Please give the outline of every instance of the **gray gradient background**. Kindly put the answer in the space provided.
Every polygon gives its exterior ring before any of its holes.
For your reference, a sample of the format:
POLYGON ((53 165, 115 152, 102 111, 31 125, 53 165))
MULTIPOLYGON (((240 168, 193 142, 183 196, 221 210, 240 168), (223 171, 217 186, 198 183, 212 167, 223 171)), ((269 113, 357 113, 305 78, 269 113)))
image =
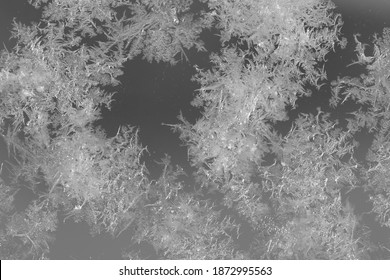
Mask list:
MULTIPOLYGON (((174 164, 180 164, 189 175, 193 171, 187 161, 186 147, 181 146, 177 135, 173 134, 169 128, 162 123, 177 123, 177 116, 181 110, 186 118, 192 122, 201 115, 189 105, 197 85, 189 81, 195 70, 187 63, 180 63, 174 67, 162 64, 150 64, 137 58, 125 64, 125 74, 121 79, 122 85, 116 89, 118 93, 111 112, 104 112, 104 118, 100 123, 107 131, 109 135, 115 134, 119 125, 130 124, 139 127, 142 144, 147 146, 150 154, 145 157, 146 164, 151 173, 152 178, 156 178, 160 172, 160 168, 154 161, 162 158, 166 152, 170 155, 174 164)), ((51 259, 121 259, 120 250, 124 244, 128 244, 129 240, 121 239, 114 241, 107 236, 89 237, 87 225, 68 223, 60 226, 52 250, 51 259)), ((339 0, 334 1, 343 17, 344 22, 343 33, 353 43, 352 33, 360 33, 363 41, 369 39, 372 34, 381 32, 383 27, 390 26, 390 0, 339 0)), ((0 0, 0 47, 6 46, 9 50, 13 44, 8 39, 13 16, 24 23, 39 20, 39 13, 32 7, 27 4, 27 0, 0 0)), ((326 68, 329 80, 335 79, 339 75, 358 75, 359 69, 345 67, 354 56, 352 43, 344 50, 334 54, 329 54, 326 68)), ((316 107, 324 105, 330 94, 329 87, 325 86, 321 91, 314 93, 312 97, 303 99, 298 102, 298 109, 290 114, 294 116, 299 112, 316 112, 316 107)), ((191 65, 197 64, 201 69, 209 66, 207 55, 200 55, 190 51, 188 55, 191 65)), ((139 249, 141 258, 158 258, 150 244, 140 244, 137 249, 139 249)), ((203 36, 207 49, 212 51, 218 49, 218 39, 207 32, 203 36)), ((370 140, 363 132, 359 139, 363 154, 370 144, 370 140)), ((242 248, 247 247, 252 233, 248 231, 242 234, 242 248)), ((28 193, 21 192, 17 199, 21 207, 28 202, 28 193)), ((4 143, 0 143, 0 163, 6 159, 6 154, 4 143)), ((278 124, 280 131, 288 130, 289 122, 278 124)), ((390 233, 378 228, 377 234, 379 238, 390 233)), ((193 179, 189 176, 182 179, 189 185, 193 184, 193 179)), ((336 112, 337 116, 342 119, 343 112, 336 112)))

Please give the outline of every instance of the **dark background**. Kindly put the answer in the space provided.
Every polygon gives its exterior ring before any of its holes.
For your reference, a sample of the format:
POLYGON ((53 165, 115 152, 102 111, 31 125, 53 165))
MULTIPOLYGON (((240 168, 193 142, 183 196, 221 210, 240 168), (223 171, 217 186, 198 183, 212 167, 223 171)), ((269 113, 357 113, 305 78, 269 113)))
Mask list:
MULTIPOLYGON (((191 175, 192 170, 187 160, 186 148, 181 145, 178 135, 173 133, 170 128, 164 124, 173 124, 178 122, 177 117, 181 111, 186 119, 193 123, 200 117, 200 112, 190 104, 198 85, 190 80, 195 71, 193 67, 196 63, 200 68, 209 68, 208 53, 201 54, 188 50, 189 61, 182 61, 173 67, 168 64, 160 63, 148 63, 140 58, 127 62, 124 66, 124 75, 120 79, 122 84, 117 89, 111 112, 103 110, 103 119, 97 123, 104 128, 109 136, 115 135, 119 125, 128 124, 139 127, 141 141, 143 145, 148 147, 149 154, 145 154, 144 159, 153 179, 157 178, 161 168, 154 160, 160 160, 166 153, 170 155, 173 163, 182 166, 187 173, 186 184, 194 184, 191 175)), ((337 12, 341 13, 344 23, 342 31, 349 43, 346 49, 330 53, 327 57, 326 69, 329 81, 345 75, 355 76, 362 72, 358 65, 345 67, 355 59, 353 34, 357 33, 361 34, 360 40, 368 44, 375 33, 380 34, 384 27, 390 26, 390 0, 338 0, 333 2, 337 5, 337 12)), ((88 226, 81 224, 66 224, 60 226, 57 236, 57 240, 52 249, 52 258, 65 258, 86 259, 91 258, 120 259, 121 239, 114 243, 106 236, 91 238, 88 234, 88 226)), ((12 18, 27 24, 33 21, 39 21, 40 13, 27 4, 27 0, 0 0, 0 48, 6 47, 11 51, 13 42, 9 40, 12 18)), ((299 99, 297 110, 289 112, 292 119, 300 112, 315 113, 318 106, 325 111, 329 109, 326 104, 330 96, 330 89, 329 84, 324 86, 310 97, 299 99)), ((219 49, 218 38, 208 31, 202 33, 201 39, 205 41, 208 51, 215 51, 219 49)), ((361 158, 369 145, 371 140, 368 134, 363 133, 359 137, 361 158)), ((331 112, 335 118, 342 119, 349 108, 343 107, 331 112)), ((281 132, 286 132, 289 128, 291 121, 276 125, 281 132)), ((150 248, 144 246, 142 253, 144 258, 154 257, 150 248)), ((0 144, 0 163, 6 159, 6 148, 0 144)), ((368 47, 367 51, 373 50, 368 47)))
MULTIPOLYGON (((153 159, 160 159, 165 153, 171 156, 174 164, 179 164, 187 171, 191 171, 187 159, 186 148, 181 145, 177 134, 172 133, 170 127, 163 125, 177 123, 177 117, 180 112, 192 123, 201 116, 198 110, 190 105, 197 84, 190 81, 191 77, 195 72, 193 65, 198 65, 201 69, 209 66, 207 53, 197 53, 193 51, 188 51, 189 61, 182 61, 173 67, 168 64, 160 63, 148 63, 140 58, 127 62, 124 66, 124 75, 120 79, 123 84, 115 89, 117 91, 111 112, 103 111, 103 120, 97 123, 105 128, 109 136, 115 134, 119 125, 128 124, 139 127, 142 144, 147 146, 150 154, 145 156, 145 160, 153 178, 157 177, 160 169, 153 159)), ((390 26, 390 0, 336 0, 337 12, 341 13, 344 23, 342 32, 349 42, 346 49, 331 53, 327 57, 326 69, 329 82, 339 76, 349 75, 354 76, 358 74, 360 70, 358 65, 347 68, 345 67, 355 58, 353 34, 357 33, 361 34, 360 39, 367 43, 372 39, 372 35, 376 33, 380 34, 385 26, 390 26)), ((0 47, 6 46, 11 51, 13 43, 9 41, 12 18, 27 24, 33 21, 39 21, 40 14, 24 0, 2 0, 0 8, 0 47)), ((326 103, 330 96, 330 86, 323 86, 320 92, 314 92, 313 97, 299 99, 297 110, 291 112, 291 117, 295 117, 299 112, 308 112, 315 113, 318 106, 326 110, 326 103)), ((218 37, 209 32, 203 32, 201 38, 205 41, 207 50, 214 51, 218 49, 218 37)), ((288 122, 278 124, 281 131, 288 130, 288 122)), ((346 108, 340 108, 339 112, 332 112, 340 115, 346 108)))

